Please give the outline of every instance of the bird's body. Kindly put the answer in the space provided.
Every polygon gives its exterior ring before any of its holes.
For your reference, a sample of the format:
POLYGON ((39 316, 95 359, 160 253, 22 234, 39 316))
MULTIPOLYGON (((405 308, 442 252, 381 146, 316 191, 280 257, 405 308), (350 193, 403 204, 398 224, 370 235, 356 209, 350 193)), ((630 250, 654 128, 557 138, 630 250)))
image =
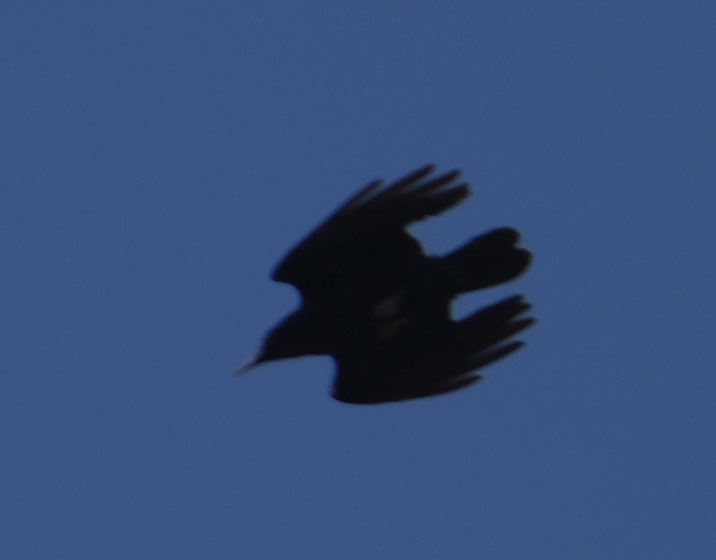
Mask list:
POLYGON ((518 349, 523 343, 509 339, 534 321, 519 316, 530 307, 519 297, 511 297, 458 322, 450 317, 450 304, 456 295, 509 281, 523 272, 530 262, 530 253, 516 246, 519 234, 511 228, 500 228, 482 235, 445 257, 425 256, 419 243, 405 231, 405 225, 429 215, 436 215, 462 201, 469 193, 466 183, 455 184, 459 171, 428 179, 435 167, 427 166, 380 191, 380 181, 369 184, 301 242, 278 265, 271 278, 295 285, 303 295, 302 305, 269 333, 259 354, 248 367, 261 362, 310 354, 331 354, 339 365, 331 394, 340 401, 361 404, 395 401, 441 394, 472 384, 481 378, 474 371, 518 349))

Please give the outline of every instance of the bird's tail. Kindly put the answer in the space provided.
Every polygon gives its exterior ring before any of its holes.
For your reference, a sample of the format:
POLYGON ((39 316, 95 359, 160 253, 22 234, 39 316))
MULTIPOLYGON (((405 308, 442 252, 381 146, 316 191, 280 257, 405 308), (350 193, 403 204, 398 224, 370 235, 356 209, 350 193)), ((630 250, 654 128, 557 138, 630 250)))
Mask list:
POLYGON ((519 240, 519 232, 511 228, 499 228, 476 237, 460 248, 440 259, 441 264, 446 272, 455 282, 457 293, 467 292, 497 285, 512 280, 524 272, 528 267, 531 261, 531 253, 525 249, 515 246, 519 240))

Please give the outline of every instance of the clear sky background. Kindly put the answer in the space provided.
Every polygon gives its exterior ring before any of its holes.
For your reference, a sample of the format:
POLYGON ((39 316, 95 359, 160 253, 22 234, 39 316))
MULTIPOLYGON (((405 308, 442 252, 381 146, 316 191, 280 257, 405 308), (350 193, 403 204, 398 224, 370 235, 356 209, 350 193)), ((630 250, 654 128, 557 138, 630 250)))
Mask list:
POLYGON ((716 557, 716 383, 714 379, 716 198, 716 3, 704 1, 365 0, 361 1, 9 1, 0 9, 0 557, 10 560, 81 559, 593 559, 712 559, 716 557), (370 407, 343 405, 327 395, 334 364, 326 356, 277 362, 236 380, 231 371, 256 350, 264 332, 299 302, 294 288, 269 281, 268 274, 282 254, 359 187, 377 177, 395 178, 427 162, 464 170, 476 193, 457 209, 413 229, 430 252, 445 252, 475 234, 501 224, 518 227, 537 259, 531 271, 513 284, 458 301, 457 315, 513 293, 526 294, 540 322, 526 333, 527 349, 485 370, 486 380, 473 389, 433 399, 370 407))

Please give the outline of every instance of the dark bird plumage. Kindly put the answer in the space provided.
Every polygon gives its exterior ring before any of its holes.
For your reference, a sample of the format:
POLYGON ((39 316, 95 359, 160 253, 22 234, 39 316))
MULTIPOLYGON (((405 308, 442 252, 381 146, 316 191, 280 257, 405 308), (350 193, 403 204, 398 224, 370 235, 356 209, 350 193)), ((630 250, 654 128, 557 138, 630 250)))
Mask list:
POLYGON ((435 166, 428 165, 383 188, 381 179, 366 185, 287 254, 274 271, 271 279, 294 285, 302 295, 302 305, 267 334, 259 354, 239 371, 243 372, 261 362, 307 355, 329 354, 338 364, 331 395, 342 402, 363 404, 405 400, 436 395, 463 388, 482 379, 476 371, 518 350, 524 343, 512 338, 535 321, 523 315, 531 306, 520 296, 509 297, 456 322, 450 315, 450 302, 459 294, 498 285, 516 278, 528 268, 532 254, 517 245, 519 233, 513 228, 501 228, 486 232, 444 257, 426 256, 419 242, 405 230, 409 223, 439 214, 463 201, 470 193, 468 184, 458 181, 460 170, 434 176, 435 166))

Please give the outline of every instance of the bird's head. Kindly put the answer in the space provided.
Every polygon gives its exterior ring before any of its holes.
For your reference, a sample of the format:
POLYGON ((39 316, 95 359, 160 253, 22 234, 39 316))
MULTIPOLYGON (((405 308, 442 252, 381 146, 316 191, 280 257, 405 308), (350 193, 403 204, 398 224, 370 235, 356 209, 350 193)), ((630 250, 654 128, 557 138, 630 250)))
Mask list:
POLYGON ((300 309, 287 317, 267 334, 257 354, 248 359, 237 371, 235 375, 241 375, 260 364, 266 362, 297 357, 305 355, 315 355, 327 353, 317 341, 324 340, 318 333, 316 324, 304 310, 300 309))

